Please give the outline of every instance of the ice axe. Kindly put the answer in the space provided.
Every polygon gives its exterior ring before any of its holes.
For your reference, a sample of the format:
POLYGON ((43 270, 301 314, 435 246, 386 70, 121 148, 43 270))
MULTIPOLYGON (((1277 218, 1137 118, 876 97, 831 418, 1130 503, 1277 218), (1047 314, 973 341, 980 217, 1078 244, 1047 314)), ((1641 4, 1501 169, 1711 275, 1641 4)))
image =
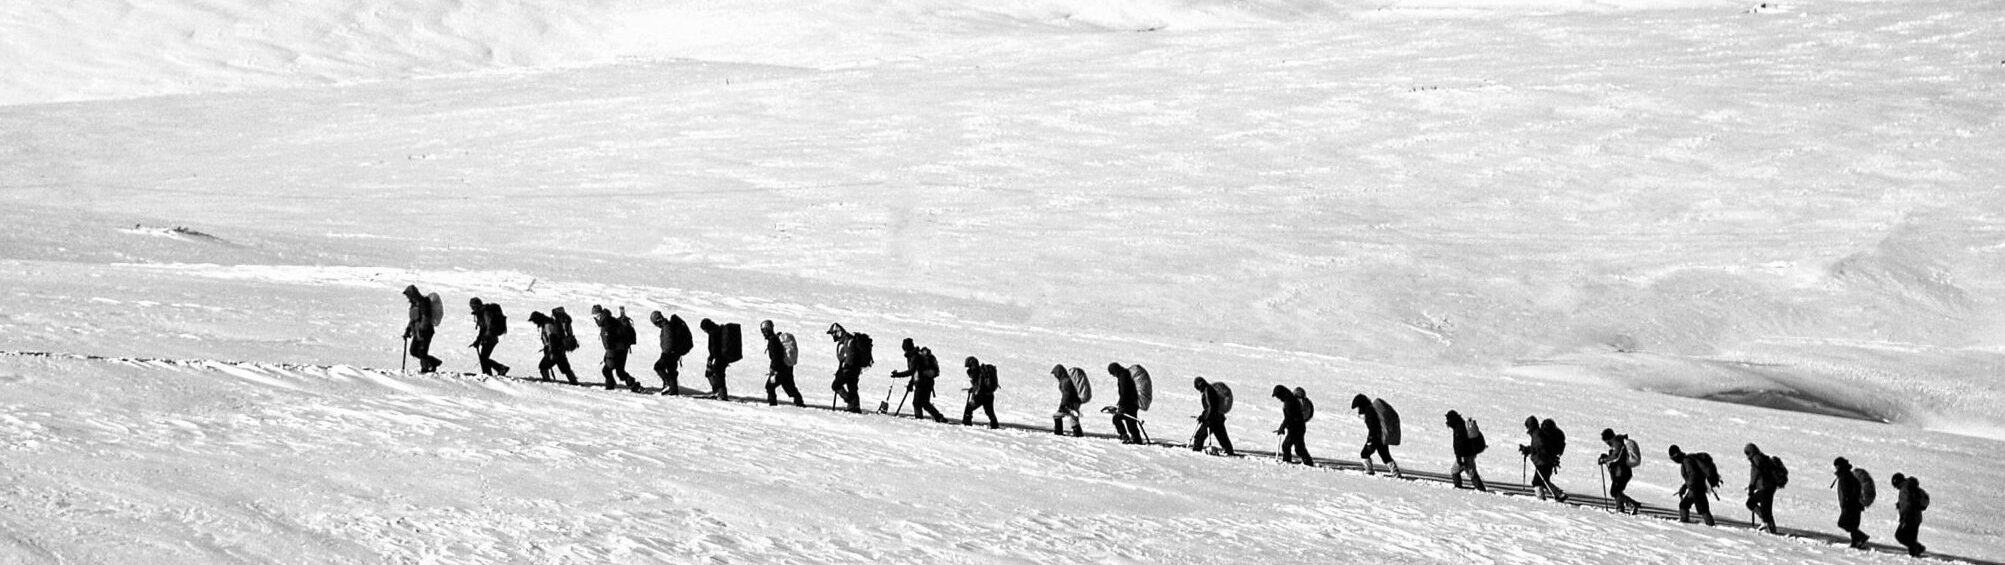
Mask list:
POLYGON ((889 398, 896 384, 891 385, 887 385, 887 392, 884 399, 880 403, 877 409, 877 413, 882 414, 888 413, 890 407, 889 398))
POLYGON ((404 335, 402 342, 402 346, 400 349, 400 374, 406 373, 409 355, 408 354, 409 348, 408 344, 409 340, 409 335, 404 335))

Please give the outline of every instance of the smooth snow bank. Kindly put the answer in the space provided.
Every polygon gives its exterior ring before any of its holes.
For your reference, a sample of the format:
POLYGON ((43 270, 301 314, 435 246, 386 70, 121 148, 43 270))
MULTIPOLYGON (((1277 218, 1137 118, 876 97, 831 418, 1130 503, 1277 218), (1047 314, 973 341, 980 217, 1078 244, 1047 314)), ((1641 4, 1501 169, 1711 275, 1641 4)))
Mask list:
POLYGON ((922 0, 814 2, 745 0, 718 2, 615 0, 309 0, 278 2, 255 0, 105 0, 86 2, 7 2, 0 12, 0 104, 21 104, 370 81, 489 70, 560 67, 608 63, 623 58, 683 58, 822 67, 912 56, 911 44, 924 37, 981 35, 1001 29, 1112 31, 1184 30, 1234 25, 1288 25, 1384 8, 1480 8, 1484 10, 1554 10, 1721 5, 1720 0, 1514 0, 1503 4, 1454 0, 1397 0, 1387 3, 1268 0, 1249 2, 1170 0, 1019 0, 996 2, 922 0))

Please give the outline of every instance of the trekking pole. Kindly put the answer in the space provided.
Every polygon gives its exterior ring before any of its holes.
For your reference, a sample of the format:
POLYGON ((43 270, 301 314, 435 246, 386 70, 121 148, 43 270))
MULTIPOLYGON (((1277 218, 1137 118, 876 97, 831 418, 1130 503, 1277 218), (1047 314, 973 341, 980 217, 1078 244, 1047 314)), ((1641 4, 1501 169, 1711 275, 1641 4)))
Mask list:
POLYGON ((1606 466, 1598 466, 1601 476, 1601 485, 1604 499, 1609 499, 1610 506, 1613 507, 1614 501, 1609 496, 1606 481, 1606 466))
POLYGON ((1527 468, 1528 466, 1528 455, 1524 454, 1521 454, 1521 480, 1529 486, 1530 486, 1530 482, 1527 468))
MULTIPOLYGON (((895 416, 902 414, 902 409, 906 401, 912 395, 912 391, 909 387, 905 392, 905 394, 901 396, 901 400, 897 407, 898 408, 891 413, 895 416)), ((915 405, 915 417, 917 414, 917 409, 915 405)))
POLYGON ((403 337, 402 346, 400 349, 400 374, 401 374, 407 371, 408 355, 409 346, 408 348, 409 336, 407 335, 403 337))

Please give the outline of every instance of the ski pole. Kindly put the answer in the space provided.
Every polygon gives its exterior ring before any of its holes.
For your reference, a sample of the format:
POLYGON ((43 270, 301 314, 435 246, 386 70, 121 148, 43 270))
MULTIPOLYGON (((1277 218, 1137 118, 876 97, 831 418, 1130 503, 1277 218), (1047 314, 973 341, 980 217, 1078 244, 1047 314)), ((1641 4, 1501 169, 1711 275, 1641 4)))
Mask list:
POLYGON ((1527 469, 1528 465, 1528 455, 1521 455, 1521 480, 1529 486, 1530 482, 1527 469))
POLYGON ((1603 495, 1605 499, 1609 499, 1612 508, 1613 501, 1609 496, 1606 481, 1607 480, 1606 473, 1606 466, 1597 466, 1601 473, 1601 483, 1603 495))

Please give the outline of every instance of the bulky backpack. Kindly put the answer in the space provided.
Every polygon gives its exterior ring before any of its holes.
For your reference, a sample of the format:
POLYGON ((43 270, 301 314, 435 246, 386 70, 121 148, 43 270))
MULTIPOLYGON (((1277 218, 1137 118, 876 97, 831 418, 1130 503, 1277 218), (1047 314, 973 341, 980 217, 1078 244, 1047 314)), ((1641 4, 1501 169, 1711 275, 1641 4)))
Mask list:
POLYGON ((1788 484, 1789 478, 1788 469, 1781 458, 1774 456, 1769 456, 1771 475, 1770 479, 1773 485, 1778 489, 1783 488, 1788 484))
POLYGON ((427 300, 426 323, 435 328, 441 324, 444 316, 444 308, 442 299, 438 293, 434 292, 427 295, 427 300))
POLYGON ((1152 378, 1144 367, 1137 365, 1129 365, 1128 369, 1133 379, 1137 393, 1137 410, 1142 411, 1147 411, 1152 403, 1153 389, 1152 378))
POLYGON ((862 368, 867 368, 874 365, 873 349, 874 345, 872 338, 866 333, 853 333, 850 343, 851 351, 850 360, 855 367, 862 368))
POLYGON ((693 335, 687 323, 677 315, 672 315, 667 323, 672 351, 670 352, 672 357, 680 357, 686 355, 693 350, 693 335))
POLYGON ((931 351, 929 347, 922 347, 919 351, 920 354, 919 373, 929 373, 935 376, 939 374, 939 370, 938 360, 931 351))
POLYGON ((1379 414, 1385 444, 1389 446, 1401 445, 1400 417, 1396 410, 1382 399, 1373 399, 1372 403, 1373 409, 1379 414))
POLYGON ((722 361, 727 364, 741 360, 743 351, 742 342, 742 326, 738 323, 726 323, 721 328, 723 344, 722 351, 722 361))
POLYGON ((1092 390, 1090 380, 1083 368, 1074 367, 1069 370, 1068 375, 1075 389, 1078 400, 1081 405, 1091 402, 1092 398, 1092 390))
POLYGON ((1623 436, 1623 443, 1625 452, 1623 463, 1625 467, 1632 469, 1636 468, 1640 466, 1642 454, 1638 444, 1634 439, 1627 436, 1623 436))
POLYGON ((1557 459, 1565 452, 1567 440, 1564 431, 1557 426, 1556 422, 1551 419, 1547 419, 1542 422, 1540 430, 1544 438, 1545 445, 1550 448, 1553 457, 1557 459))
POLYGON ((776 335, 783 349, 783 357, 782 361, 785 366, 792 367, 797 365, 798 359, 798 350, 796 341, 792 333, 781 332, 776 335))
POLYGON ((1916 486, 1910 487, 1912 493, 1910 503, 1913 507, 1910 510, 1914 512, 1922 512, 1927 510, 1930 503, 1930 499, 1928 493, 1920 487, 1916 486))
POLYGON ((566 352, 578 350, 579 346, 572 327, 572 319, 562 307, 557 307, 552 309, 552 316, 562 330, 562 341, 561 348, 566 352))
POLYGON ((1722 482, 1713 460, 1709 453, 1695 453, 1689 455, 1700 462, 1701 468, 1705 471, 1707 484, 1712 488, 1718 488, 1722 482))
POLYGON ((1475 453, 1480 453, 1486 450, 1488 446, 1487 441, 1480 428, 1476 420, 1468 417, 1465 421, 1465 426, 1469 439, 1473 444, 1475 453))
POLYGON ((486 324, 491 335, 498 336, 507 334, 507 318, 503 311, 501 306, 497 303, 486 303, 483 308, 483 315, 486 319, 486 324))
POLYGON ((1313 419, 1315 412, 1314 404, 1307 395, 1305 390, 1301 387, 1296 387, 1293 391, 1300 404, 1303 422, 1305 423, 1313 419))
POLYGON ((1852 471, 1857 481, 1860 483, 1861 491, 1860 501, 1863 507, 1869 507, 1873 505, 1876 500, 1876 484, 1873 480, 1869 472, 1861 468, 1854 467, 1852 471))
POLYGON ((630 348, 637 344, 637 331, 630 317, 623 315, 617 319, 619 333, 617 342, 623 347, 630 348))
POLYGON ((999 388, 999 382, 995 365, 983 364, 980 369, 980 373, 982 381, 981 390, 987 393, 992 393, 999 388))
POLYGON ((1233 406, 1234 397, 1231 389, 1225 382, 1211 382, 1210 385, 1219 395, 1222 399, 1216 409, 1217 414, 1222 415, 1229 413, 1233 406))

